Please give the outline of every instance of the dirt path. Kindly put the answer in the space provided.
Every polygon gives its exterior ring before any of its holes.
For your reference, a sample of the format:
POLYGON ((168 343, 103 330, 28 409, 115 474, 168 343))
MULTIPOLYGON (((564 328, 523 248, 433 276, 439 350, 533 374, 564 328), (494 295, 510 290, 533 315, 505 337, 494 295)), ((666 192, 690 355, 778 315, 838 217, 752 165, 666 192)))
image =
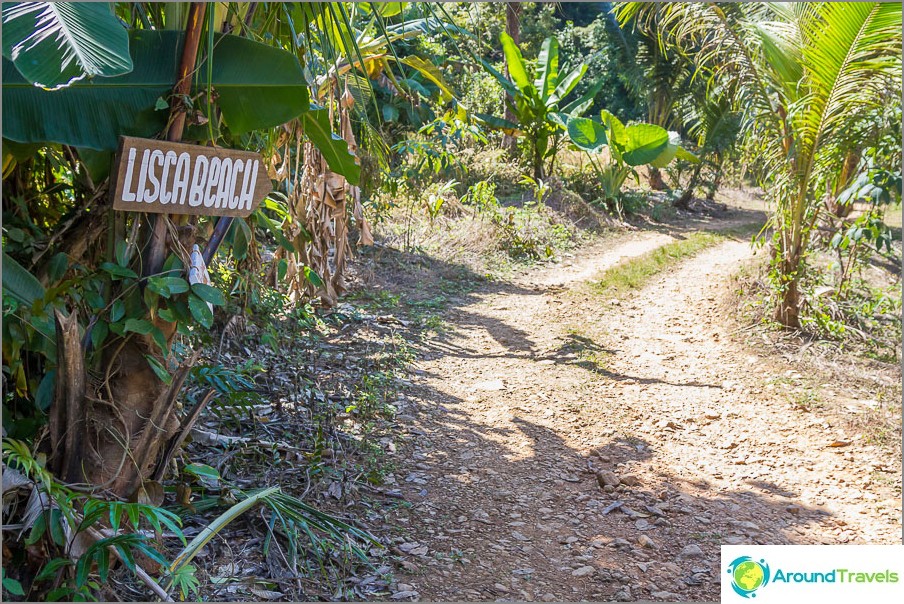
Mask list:
MULTIPOLYGON (((616 305, 587 291, 584 283, 599 271, 670 241, 670 234, 641 233, 586 248, 569 267, 543 270, 501 288, 478 292, 468 303, 444 314, 450 329, 432 340, 414 375, 411 402, 399 419, 406 427, 409 443, 400 453, 394 485, 411 505, 399 507, 392 518, 401 535, 394 551, 404 560, 392 586, 393 600, 717 600, 720 543, 793 543, 900 542, 900 496, 893 492, 897 460, 882 460, 881 451, 866 445, 828 446, 851 438, 821 414, 802 412, 793 399, 808 381, 790 365, 743 346, 730 331, 728 278, 752 253, 748 243, 728 240, 657 278, 633 298, 616 305)), ((823 396, 857 396, 823 388, 823 396)))

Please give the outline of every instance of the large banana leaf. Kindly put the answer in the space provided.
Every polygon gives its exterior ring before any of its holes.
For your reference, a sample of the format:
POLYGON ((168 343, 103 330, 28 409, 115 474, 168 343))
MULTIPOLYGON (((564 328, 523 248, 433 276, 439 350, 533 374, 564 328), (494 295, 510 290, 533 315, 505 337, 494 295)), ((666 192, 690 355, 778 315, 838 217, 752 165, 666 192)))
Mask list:
POLYGON ((309 111, 302 114, 300 118, 304 132, 322 154, 330 169, 334 172, 342 175, 353 185, 357 185, 360 180, 360 167, 357 163, 354 155, 349 152, 347 141, 332 132, 330 122, 328 110, 312 105, 309 111))
MULTIPOLYGON (((116 77, 79 81, 60 91, 46 91, 33 86, 5 61, 3 73, 3 136, 16 142, 31 143, 53 142, 99 150, 115 150, 120 135, 147 137, 163 131, 169 112, 154 110, 157 99, 168 95, 175 83, 182 33, 173 31, 138 30, 130 33, 130 52, 135 68, 131 73, 116 77)), ((217 93, 224 120, 234 134, 275 126, 297 117, 309 107, 307 84, 297 59, 288 52, 236 36, 218 35, 215 39, 212 84, 217 93)))
POLYGON ((89 81, 82 80, 58 91, 46 91, 36 87, 26 80, 5 59, 3 65, 3 137, 23 143, 60 143, 100 150, 116 150, 119 135, 147 137, 159 132, 166 126, 167 112, 154 110, 157 98, 168 94, 174 84, 177 65, 177 45, 162 32, 143 30, 132 33, 130 43, 131 58, 137 68, 128 74, 112 78, 95 78, 89 81))
POLYGON ((517 135, 520 131, 520 127, 518 124, 500 117, 476 112, 472 115, 482 123, 492 128, 498 129, 507 134, 512 135, 517 135))
POLYGON ((551 36, 545 39, 543 43, 538 57, 537 76, 534 82, 534 86, 540 93, 541 98, 545 101, 555 89, 558 80, 559 52, 557 39, 551 36))
POLYGON ((532 92, 537 92, 529 78, 524 60, 520 50, 511 37, 504 32, 500 34, 500 41, 502 45, 508 69, 512 82, 520 89, 523 94, 528 95, 532 92))
POLYGON ((606 128, 601 124, 589 118, 580 117, 576 117, 568 120, 567 127, 570 140, 579 148, 589 153, 595 153, 602 149, 608 142, 606 132, 606 128))
POLYGON ((602 87, 604 80, 601 79, 594 84, 584 95, 568 104, 561 109, 562 112, 573 116, 580 116, 592 106, 595 100, 596 95, 598 94, 602 87))
POLYGON ((225 35, 214 40, 213 67, 213 86, 219 97, 217 101, 226 124, 232 133, 241 133, 273 127, 289 121, 307 110, 309 103, 308 86, 298 59, 291 53, 237 36, 225 35))
POLYGON ((547 104, 554 105, 567 96, 577 85, 583 77, 588 69, 587 65, 582 63, 576 68, 564 76, 558 81, 554 90, 548 99, 547 104))
POLYGON ((133 65, 129 52, 129 41, 127 31, 111 11, 109 3, 66 2, 23 2, 19 3, 3 3, 3 52, 25 79, 38 86, 53 89, 66 86, 87 76, 115 76, 131 72, 133 65))

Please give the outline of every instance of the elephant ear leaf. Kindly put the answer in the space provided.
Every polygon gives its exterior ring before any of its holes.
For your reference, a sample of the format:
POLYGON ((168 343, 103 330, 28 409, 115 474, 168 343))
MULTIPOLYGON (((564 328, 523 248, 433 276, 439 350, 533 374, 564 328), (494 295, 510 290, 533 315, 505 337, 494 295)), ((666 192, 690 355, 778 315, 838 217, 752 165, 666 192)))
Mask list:
POLYGON ((588 118, 578 117, 568 120, 567 127, 569 137, 574 144, 579 148, 589 153, 593 153, 598 151, 608 143, 606 129, 602 124, 588 118))
POLYGON ((678 147, 676 154, 676 158, 693 163, 699 163, 700 161, 699 157, 692 153, 681 147, 678 147))
POLYGON ((67 2, 22 2, 18 3, 4 3, 2 20, 3 26, 3 52, 25 79, 41 88, 52 89, 62 88, 86 77, 123 75, 132 71, 133 65, 129 50, 129 38, 126 30, 111 10, 109 3, 67 2))
POLYGON ((626 129, 627 141, 623 153, 623 159, 628 165, 635 166, 649 164, 657 160, 662 154, 667 152, 670 140, 668 131, 661 127, 653 124, 630 124, 626 129))
POLYGON ((600 115, 602 124, 607 128, 610 144, 620 148, 620 149, 626 146, 628 142, 625 125, 619 119, 607 110, 601 110, 600 115))

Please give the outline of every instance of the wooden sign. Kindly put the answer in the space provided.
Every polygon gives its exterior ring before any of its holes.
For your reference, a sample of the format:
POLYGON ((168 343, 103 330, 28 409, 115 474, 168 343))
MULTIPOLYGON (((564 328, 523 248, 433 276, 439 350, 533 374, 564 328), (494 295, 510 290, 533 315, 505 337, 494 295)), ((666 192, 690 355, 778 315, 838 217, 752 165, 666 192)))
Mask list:
POLYGON ((140 212, 204 215, 248 216, 273 189, 260 155, 256 153, 130 137, 120 137, 116 176, 112 187, 113 209, 140 212))

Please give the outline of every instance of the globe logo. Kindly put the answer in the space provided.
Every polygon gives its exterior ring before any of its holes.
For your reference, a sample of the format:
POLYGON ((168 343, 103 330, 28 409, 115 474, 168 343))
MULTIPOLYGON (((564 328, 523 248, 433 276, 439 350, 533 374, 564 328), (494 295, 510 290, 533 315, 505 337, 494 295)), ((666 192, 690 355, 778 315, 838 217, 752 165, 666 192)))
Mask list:
POLYGON ((764 559, 758 562, 747 556, 742 556, 737 558, 728 565, 727 573, 731 576, 732 587, 737 594, 745 598, 751 598, 756 596, 755 592, 762 587, 769 583, 770 575, 770 570, 764 559))

